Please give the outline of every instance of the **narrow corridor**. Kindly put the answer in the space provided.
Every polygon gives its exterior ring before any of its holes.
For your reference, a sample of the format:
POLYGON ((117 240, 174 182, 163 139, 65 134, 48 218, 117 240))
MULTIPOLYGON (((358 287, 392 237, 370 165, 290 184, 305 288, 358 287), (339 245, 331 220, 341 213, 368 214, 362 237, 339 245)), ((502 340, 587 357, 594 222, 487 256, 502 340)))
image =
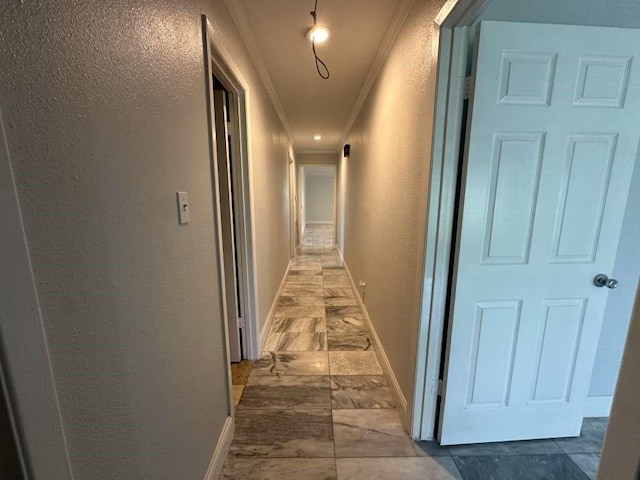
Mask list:
POLYGON ((235 436, 222 475, 226 480, 333 480, 414 480, 552 479, 565 480, 584 480, 594 478, 607 419, 586 419, 582 437, 574 439, 529 441, 448 447, 441 447, 434 442, 413 442, 404 429, 397 414, 390 389, 371 341, 371 336, 344 267, 335 249, 318 249, 319 239, 334 238, 330 226, 318 226, 306 231, 303 252, 294 259, 267 338, 262 358, 255 362, 237 407, 235 436))
POLYGON ((350 282, 336 249, 316 250, 319 242, 324 243, 334 235, 327 226, 320 226, 305 243, 304 253, 294 259, 261 359, 255 362, 236 412, 236 433, 223 473, 222 478, 238 480, 269 479, 331 479, 390 478, 451 479, 460 478, 453 461, 446 451, 432 444, 412 442, 401 424, 388 386, 350 282))

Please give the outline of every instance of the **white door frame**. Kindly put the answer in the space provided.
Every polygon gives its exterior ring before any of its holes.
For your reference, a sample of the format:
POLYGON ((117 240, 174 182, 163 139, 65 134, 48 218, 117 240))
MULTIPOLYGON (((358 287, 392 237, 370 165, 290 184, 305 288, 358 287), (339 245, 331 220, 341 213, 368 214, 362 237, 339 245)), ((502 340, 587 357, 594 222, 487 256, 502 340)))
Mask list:
POLYGON ((448 0, 434 20, 440 27, 437 77, 428 210, 421 311, 419 322, 411 434, 414 439, 429 440, 434 439, 445 320, 445 312, 448 296, 448 285, 454 214, 464 100, 469 44, 468 39, 469 29, 492 0, 448 0))
POLYGON ((337 245, 337 214, 338 192, 337 193, 338 185, 338 169, 336 164, 320 163, 306 163, 304 164, 297 164, 297 192, 296 194, 299 201, 297 202, 298 206, 299 232, 299 240, 301 245, 305 225, 302 225, 301 218, 302 220, 302 214, 301 210, 303 201, 301 193, 301 188, 303 180, 302 169, 305 167, 332 167, 334 172, 333 178, 334 178, 333 218, 333 245, 337 245))
MULTIPOLYGON (((254 252, 255 244, 253 217, 254 206, 251 194, 252 188, 250 141, 250 94, 247 83, 228 51, 223 47, 223 42, 204 14, 202 18, 204 42, 205 76, 210 153, 212 165, 212 189, 214 194, 216 235, 218 245, 222 245, 220 227, 220 207, 216 198, 218 187, 217 168, 213 168, 216 164, 215 137, 215 126, 213 122, 213 75, 220 80, 233 98, 230 109, 231 127, 236 134, 232 135, 232 164, 234 171, 234 183, 236 226, 237 250, 239 278, 240 286, 244 293, 243 298, 245 327, 243 333, 246 355, 252 359, 259 357, 259 336, 256 319, 256 292, 258 288, 254 273, 256 269, 254 252)), ((221 298, 223 302, 225 324, 226 356, 229 351, 224 286, 222 274, 221 281, 221 298)), ((224 268, 222 252, 219 248, 220 269, 224 268)), ((231 381, 229 373, 229 386, 231 381)))
POLYGON ((296 162, 290 150, 287 155, 289 184, 289 199, 290 231, 290 257, 292 258, 296 255, 297 241, 298 236, 296 224, 297 218, 297 206, 298 202, 297 183, 296 179, 297 175, 296 162))

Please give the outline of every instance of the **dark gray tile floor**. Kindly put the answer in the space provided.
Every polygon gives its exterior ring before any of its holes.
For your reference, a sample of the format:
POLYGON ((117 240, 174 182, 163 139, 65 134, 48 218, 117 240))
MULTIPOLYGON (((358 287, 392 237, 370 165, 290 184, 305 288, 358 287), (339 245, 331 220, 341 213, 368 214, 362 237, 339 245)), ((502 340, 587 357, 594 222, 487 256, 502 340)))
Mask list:
MULTIPOLYGON (((398 417, 391 391, 384 376, 365 323, 346 273, 335 250, 318 250, 294 258, 291 272, 262 358, 255 362, 236 411, 236 433, 221 477, 226 480, 393 480, 594 480, 606 425, 606 419, 586 419, 580 438, 440 447, 436 442, 414 442, 409 438, 398 417)), ((315 238, 333 238, 321 229, 314 229, 315 238)))
POLYGON ((565 455, 508 455, 504 456, 487 455, 483 456, 468 456, 464 457, 454 456, 454 461, 464 480, 510 479, 527 480, 582 480, 587 477, 570 458, 565 455))

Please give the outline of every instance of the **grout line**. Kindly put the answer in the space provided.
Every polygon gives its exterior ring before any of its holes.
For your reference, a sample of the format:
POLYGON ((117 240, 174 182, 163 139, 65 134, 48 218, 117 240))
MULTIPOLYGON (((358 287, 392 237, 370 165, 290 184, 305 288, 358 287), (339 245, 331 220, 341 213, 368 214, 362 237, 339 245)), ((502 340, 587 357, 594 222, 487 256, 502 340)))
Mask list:
MULTIPOLYGON (((337 465, 337 459, 336 436, 334 418, 334 410, 363 410, 378 411, 383 410, 392 411, 397 411, 397 407, 385 408, 334 408, 331 386, 331 377, 380 377, 387 378, 382 374, 334 375, 331 368, 330 352, 365 352, 362 350, 329 350, 327 345, 327 350, 322 350, 326 355, 328 366, 328 373, 316 375, 281 375, 294 378, 297 377, 327 377, 329 380, 329 396, 330 404, 329 408, 308 408, 294 409, 300 411, 329 410, 331 417, 331 427, 333 447, 333 457, 303 457, 306 458, 333 458, 336 476, 338 474, 337 465)), ((328 286, 327 283, 332 284, 332 276, 335 280, 341 276, 324 275, 325 268, 335 268, 338 264, 341 269, 346 270, 344 265, 341 260, 335 260, 335 254, 324 254, 321 247, 320 252, 313 255, 309 255, 309 263, 304 262, 305 252, 298 253, 294 259, 298 261, 297 265, 292 265, 292 270, 295 270, 295 266, 301 266, 306 265, 308 268, 311 264, 318 263, 321 265, 317 268, 312 264, 314 271, 318 269, 324 272, 321 276, 322 281, 317 283, 322 285, 323 293, 328 289, 340 289, 347 290, 354 300, 356 292, 351 285, 334 285, 328 286), (313 262, 317 258, 318 262, 313 262)), ((359 332, 341 331, 333 331, 329 332, 326 322, 326 318, 328 318, 328 307, 341 307, 337 306, 327 305, 325 301, 323 305, 325 323, 322 331, 318 332, 272 332, 275 333, 313 333, 317 334, 322 333, 326 339, 331 332, 332 335, 355 334, 366 334, 371 335, 371 331, 367 328, 359 332)), ((358 312, 353 314, 340 314, 336 313, 331 315, 338 316, 363 315, 362 310, 358 308, 358 312)), ((259 411, 271 411, 284 410, 280 408, 268 409, 249 409, 254 412, 259 411)), ((378 362, 380 362, 376 348, 368 351, 373 351, 378 362)), ((321 295, 299 295, 303 297, 306 296, 318 297, 321 295)), ((302 353, 317 350, 298 351, 297 353, 302 353)), ((281 458, 301 458, 292 456, 293 457, 278 457, 281 458)), ((285 296, 296 296, 294 295, 281 295, 281 298, 285 296)), ((346 308, 351 308, 354 306, 343 306, 346 308)), ((294 353, 285 351, 279 353, 294 353)), ((377 455, 374 457, 383 457, 385 456, 377 455)), ((322 298, 328 298, 323 295, 322 298)), ((396 458, 391 456, 387 458, 396 458)))
MULTIPOLYGON (((320 374, 292 375, 277 375, 278 378, 285 377, 295 378, 300 377, 310 378, 317 377, 326 377, 329 381, 328 393, 330 402, 328 407, 292 408, 245 408, 244 411, 255 413, 260 412, 289 411, 294 410, 298 412, 325 412, 330 411, 331 431, 333 446, 333 455, 312 457, 308 456, 302 457, 295 456, 271 457, 261 457, 276 459, 326 459, 333 458, 336 477, 338 475, 337 460, 351 458, 363 460, 377 458, 421 458, 426 457, 417 453, 405 456, 389 455, 377 455, 368 457, 354 456, 337 457, 336 435, 334 417, 335 410, 344 411, 362 410, 367 411, 398 411, 398 407, 376 408, 335 408, 333 402, 331 384, 333 377, 381 377, 388 380, 385 374, 333 375, 331 369, 330 352, 362 352, 362 350, 328 350, 327 342, 327 350, 323 350, 324 356, 327 360, 328 372, 320 374)), ((449 448, 443 447, 447 451, 441 455, 425 455, 435 459, 442 457, 452 458, 454 467, 459 474, 460 478, 464 478, 459 465, 455 457, 476 456, 474 455, 455 455, 449 448)), ((324 304, 324 317, 316 317, 325 319, 324 328, 321 332, 273 332, 276 333, 308 333, 323 334, 327 339, 329 332, 326 322, 328 305, 324 304)), ((563 452, 548 455, 563 456, 568 457, 577 468, 586 475, 584 471, 562 448, 555 439, 551 439, 563 452)), ((339 288, 348 289, 353 296, 356 292, 352 286, 344 287, 325 287, 328 276, 322 275, 322 288, 339 288)), ((372 334, 368 326, 361 332, 339 331, 330 331, 334 334, 342 334, 363 333, 372 334)), ((296 352, 280 351, 273 353, 297 353, 320 352, 313 350, 296 352)), ((529 454, 502 454, 498 456, 526 456, 529 454)), ((273 378, 273 375, 255 375, 264 378, 273 378)), ((374 347, 375 357, 380 362, 378 352, 374 347)), ((335 314, 335 316, 349 316, 354 314, 335 314)), ((327 268, 321 263, 321 269, 327 268)), ((391 388, 387 380, 386 387, 391 388)), ((306 254, 300 253, 296 258, 306 254)), ((358 314, 363 316, 362 309, 358 314)), ((343 263, 340 268, 345 268, 343 263)), ((325 392, 324 386, 321 392, 325 392)), ((240 455, 234 458, 242 458, 240 455)))
MULTIPOLYGON (((333 413, 334 410, 333 405, 333 400, 331 386, 331 361, 330 356, 328 352, 328 340, 327 342, 327 357, 329 374, 330 392, 330 404, 331 420, 332 438, 334 457, 334 466, 337 478, 337 459, 336 444, 335 425, 333 413)), ((324 308, 325 312, 325 334, 328 338, 328 333, 326 330, 326 326, 327 310, 325 304, 324 308)), ((323 290, 324 292, 324 275, 322 275, 322 280, 323 290)))

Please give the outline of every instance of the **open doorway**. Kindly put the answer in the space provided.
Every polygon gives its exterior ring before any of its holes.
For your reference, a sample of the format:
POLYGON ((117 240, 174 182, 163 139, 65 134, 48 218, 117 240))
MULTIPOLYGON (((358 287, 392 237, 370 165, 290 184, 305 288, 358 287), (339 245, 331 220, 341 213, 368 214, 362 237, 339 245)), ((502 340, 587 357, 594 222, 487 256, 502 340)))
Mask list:
POLYGON ((336 215, 336 165, 301 165, 299 176, 299 191, 300 205, 299 216, 300 246, 306 250, 330 249, 335 247, 336 215))
POLYGON ((231 379, 244 378, 248 375, 236 375, 235 370, 251 368, 247 360, 258 356, 258 337, 255 313, 255 295, 251 205, 249 176, 250 168, 247 119, 248 99, 247 84, 227 52, 213 42, 214 34, 210 24, 203 15, 205 72, 211 157, 212 189, 214 209, 214 227, 216 231, 216 245, 212 246, 218 250, 220 292, 225 334, 225 352, 228 363, 227 373, 229 389, 229 415, 233 416, 233 411, 241 392, 231 379))
MULTIPOLYGON (((614 274, 619 243, 625 239, 623 219, 625 211, 632 211, 627 202, 631 176, 637 156, 639 132, 632 96, 624 90, 635 74, 622 68, 635 57, 633 51, 623 46, 639 35, 638 31, 607 28, 608 42, 591 42, 595 27, 486 22, 479 25, 471 87, 472 112, 465 145, 461 208, 459 214, 449 328, 439 435, 443 444, 475 443, 579 436, 586 415, 593 368, 607 304, 619 282, 605 278, 614 274), (586 74, 594 60, 609 76, 586 95, 594 80, 586 74), (537 68, 541 76, 534 82, 531 77, 504 76, 505 65, 515 72, 519 68, 537 68), (540 98, 514 93, 516 84, 527 93, 539 87, 540 98), (542 36, 550 39, 545 49, 556 54, 540 54, 542 36), (534 113, 555 112, 534 119, 534 113), (615 110, 603 110, 616 102, 615 110), (606 128, 598 127, 605 117, 606 128)), ((606 421, 589 420, 584 425, 603 434, 606 421)), ((638 278, 629 280, 629 304, 638 278)), ((615 383, 616 371, 608 380, 615 383)))
MULTIPOLYGON (((628 109, 633 99, 624 88, 634 80, 623 64, 636 56, 622 46, 629 41, 589 43, 594 27, 571 27, 483 22, 484 35, 475 46, 480 56, 469 86, 474 110, 467 134, 460 217, 455 221, 455 172, 437 171, 441 178, 448 175, 441 198, 454 201, 444 206, 449 232, 457 231, 453 284, 450 301, 453 309, 440 385, 427 382, 426 394, 441 395, 445 405, 437 432, 444 445, 539 439, 535 442, 462 447, 463 455, 493 448, 532 456, 531 447, 547 448, 594 479, 631 307, 640 259, 637 252, 638 224, 638 130, 629 116, 638 114, 628 109), (547 115, 571 125, 569 131, 542 118, 539 125, 523 125, 514 120, 501 126, 503 109, 516 118, 533 119, 536 109, 550 111, 565 104, 563 114, 547 115), (535 83, 532 76, 503 75, 506 65, 516 73, 519 66, 549 68, 538 79, 539 99, 528 96, 535 83), (585 72, 595 57, 610 76, 586 95, 589 79, 585 72), (485 177, 480 179, 478 138, 488 138, 485 177), (563 36, 562 48, 546 44, 539 39, 563 36), (619 289, 616 282, 595 282, 601 272, 621 280, 619 289), (513 165, 520 174, 518 182, 504 181, 513 165), (496 268, 507 285, 490 276, 496 268), (524 44, 528 29, 536 40, 524 44), (517 219, 524 222, 517 242, 517 219), (527 94, 515 94, 517 81, 527 94), (581 46, 572 57, 571 41, 581 46), (514 215, 501 230, 504 215, 514 215), (596 130, 607 116, 606 130, 596 130), (580 121, 567 121, 576 111, 580 121), (504 194, 515 184, 510 200, 504 194), (530 170, 525 172, 528 147, 530 170), (504 45, 517 37, 520 43, 504 45), (491 51, 494 38, 500 46, 491 51), (531 270, 531 277, 517 277, 531 270), (592 115, 593 123, 581 124, 592 115), (522 212, 515 214, 519 200, 522 212), (548 269, 549 278, 539 278, 548 269)), ((461 27, 447 33, 452 69, 465 74, 466 62, 463 53, 476 37, 461 27)), ((451 80, 449 136, 462 122, 464 89, 457 78, 451 80)), ((429 267, 429 290, 448 276, 438 273, 437 265, 429 267)), ((639 33, 610 28, 606 38, 639 33)), ((431 313, 447 302, 433 294, 431 313)), ((452 150, 442 155, 450 159, 460 157, 452 150)), ((421 426, 434 427, 423 416, 421 426)), ((432 314, 432 333, 438 321, 432 314)), ((419 434, 426 439, 433 430, 419 434)))
POLYGON ((239 226, 236 212, 238 200, 234 186, 236 174, 233 160, 234 156, 233 148, 235 132, 231 120, 231 103, 233 95, 227 90, 222 82, 214 74, 213 79, 214 109, 215 129, 216 135, 215 139, 217 156, 217 169, 219 189, 220 226, 222 239, 222 254, 223 258, 225 295, 227 314, 227 321, 230 361, 236 363, 246 357, 246 342, 244 338, 244 320, 243 316, 244 304, 243 298, 245 294, 241 278, 242 272, 239 266, 237 230, 239 226))

